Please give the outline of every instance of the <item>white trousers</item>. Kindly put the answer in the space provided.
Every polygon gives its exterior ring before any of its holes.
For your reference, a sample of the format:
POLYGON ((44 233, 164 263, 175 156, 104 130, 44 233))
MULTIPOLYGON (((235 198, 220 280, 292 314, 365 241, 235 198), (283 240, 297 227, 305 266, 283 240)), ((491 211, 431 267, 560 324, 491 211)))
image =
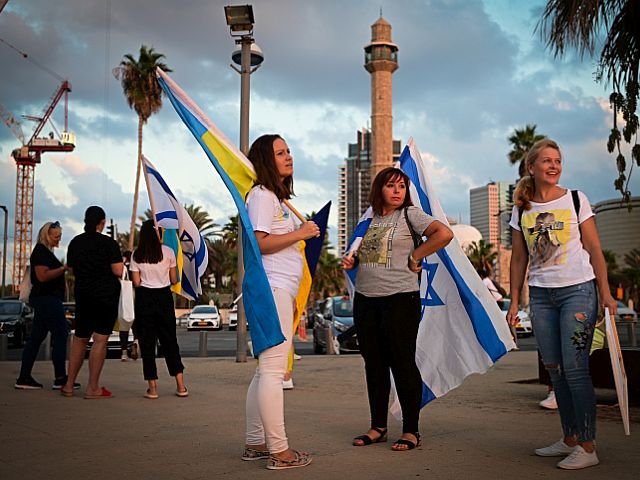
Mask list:
POLYGON ((277 288, 272 288, 282 332, 286 339, 283 343, 265 350, 260 354, 258 366, 248 390, 246 404, 246 445, 260 445, 266 443, 269 453, 279 453, 288 449, 288 442, 285 430, 284 415, 284 397, 282 383, 287 367, 289 351, 291 347, 293 328, 294 306, 295 300, 290 293, 283 289, 277 288))

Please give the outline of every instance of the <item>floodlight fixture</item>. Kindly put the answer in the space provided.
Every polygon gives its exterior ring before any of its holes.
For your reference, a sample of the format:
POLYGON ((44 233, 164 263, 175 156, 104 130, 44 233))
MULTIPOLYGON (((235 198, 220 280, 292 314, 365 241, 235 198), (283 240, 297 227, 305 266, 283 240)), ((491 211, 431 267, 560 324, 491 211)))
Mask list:
POLYGON ((227 25, 230 27, 231 36, 251 35, 253 30, 254 20, 252 5, 232 5, 224 7, 227 25))

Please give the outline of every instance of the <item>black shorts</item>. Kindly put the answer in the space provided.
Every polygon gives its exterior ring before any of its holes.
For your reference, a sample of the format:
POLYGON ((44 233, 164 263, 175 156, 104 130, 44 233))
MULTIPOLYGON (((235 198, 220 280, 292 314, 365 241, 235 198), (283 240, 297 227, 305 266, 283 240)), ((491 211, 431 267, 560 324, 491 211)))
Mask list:
POLYGON ((118 311, 119 293, 111 296, 95 296, 88 294, 76 295, 76 323, 75 336, 79 338, 90 338, 93 333, 104 335, 110 335, 113 330, 115 322, 117 318, 118 311))

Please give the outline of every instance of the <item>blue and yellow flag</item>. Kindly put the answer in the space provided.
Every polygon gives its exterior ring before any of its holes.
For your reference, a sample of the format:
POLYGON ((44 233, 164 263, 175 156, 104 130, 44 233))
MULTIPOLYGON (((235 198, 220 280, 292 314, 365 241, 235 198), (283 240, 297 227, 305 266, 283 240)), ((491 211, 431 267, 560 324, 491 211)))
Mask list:
MULTIPOLYGON (((245 156, 213 123, 176 83, 161 69, 156 69, 158 81, 180 117, 192 133, 205 152, 231 194, 238 211, 240 223, 243 229, 242 239, 245 274, 242 286, 244 308, 249 323, 254 355, 257 359, 261 351, 281 343, 285 340, 281 330, 274 299, 263 266, 258 244, 246 208, 244 199, 255 183, 256 175, 252 164, 245 156)), ((311 254, 316 259, 312 266, 305 261, 306 268, 315 272, 319 252, 311 254)))

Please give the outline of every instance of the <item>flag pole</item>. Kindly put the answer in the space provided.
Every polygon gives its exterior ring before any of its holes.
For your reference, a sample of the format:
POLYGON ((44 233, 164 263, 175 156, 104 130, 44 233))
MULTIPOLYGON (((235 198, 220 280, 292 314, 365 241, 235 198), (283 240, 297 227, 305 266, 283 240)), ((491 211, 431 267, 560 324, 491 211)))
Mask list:
POLYGON ((144 171, 144 176, 151 208, 152 212, 152 217, 154 224, 155 230, 159 240, 162 242, 162 239, 159 232, 159 228, 157 224, 156 215, 156 211, 155 203, 153 195, 152 190, 149 183, 148 176, 148 172, 147 163, 150 161, 142 154, 142 160, 144 171))
POLYGON ((283 202, 289 209, 302 223, 306 223, 308 220, 290 203, 288 199, 284 199, 283 202))

